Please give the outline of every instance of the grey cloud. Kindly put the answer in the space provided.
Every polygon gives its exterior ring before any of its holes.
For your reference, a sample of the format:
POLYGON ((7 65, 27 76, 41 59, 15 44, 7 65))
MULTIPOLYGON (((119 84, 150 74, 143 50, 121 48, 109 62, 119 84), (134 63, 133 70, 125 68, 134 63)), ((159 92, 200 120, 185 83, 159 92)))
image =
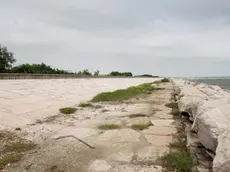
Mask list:
POLYGON ((38 1, 24 0, 19 1, 11 0, 1 0, 0 15, 3 16, 0 25, 0 43, 5 45, 14 52, 19 64, 24 63, 35 63, 44 62, 56 67, 73 70, 74 71, 86 68, 93 70, 99 69, 103 72, 108 72, 112 70, 132 71, 137 74, 140 73, 150 73, 158 75, 190 76, 201 75, 228 75, 228 69, 230 57, 230 50, 228 45, 230 45, 230 0, 175 0, 171 1, 167 0, 147 0, 143 1, 135 0, 113 0, 109 1, 105 0, 65 0, 42 0, 38 1))

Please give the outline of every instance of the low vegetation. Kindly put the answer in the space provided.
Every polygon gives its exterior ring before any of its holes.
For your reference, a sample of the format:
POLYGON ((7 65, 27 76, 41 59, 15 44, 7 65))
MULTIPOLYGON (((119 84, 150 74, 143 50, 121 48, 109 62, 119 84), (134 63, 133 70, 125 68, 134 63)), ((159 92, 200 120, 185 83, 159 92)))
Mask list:
POLYGON ((14 142, 16 143, 11 143, 6 145, 2 152, 4 153, 13 152, 19 153, 28 151, 36 147, 36 144, 35 144, 31 142, 25 143, 27 142, 14 142))
POLYGON ((176 102, 172 102, 165 105, 165 106, 169 108, 176 109, 178 109, 178 104, 176 102))
POLYGON ((79 107, 92 107, 93 105, 89 102, 81 102, 79 105, 79 107))
POLYGON ((121 128, 120 125, 116 124, 102 124, 98 126, 98 129, 103 130, 107 130, 120 129, 121 128))
POLYGON ((1 170, 13 163, 20 161, 25 153, 26 152, 35 148, 36 148, 36 144, 33 143, 29 141, 22 139, 10 132, 0 132, 0 170, 1 170))
POLYGON ((148 115, 138 113, 137 114, 133 114, 129 115, 129 118, 133 118, 142 117, 146 117, 148 115))
POLYGON ((130 98, 134 97, 141 94, 149 94, 151 91, 156 90, 152 87, 152 83, 146 83, 144 84, 140 84, 142 85, 130 87, 126 89, 117 90, 113 92, 107 92, 101 93, 97 95, 91 100, 92 102, 109 101, 119 101, 126 100, 130 98))
POLYGON ((187 151, 183 150, 179 151, 172 151, 168 154, 166 155, 162 158, 162 162, 164 166, 165 167, 169 170, 177 170, 179 172, 190 172, 192 167, 193 167, 192 159, 191 159, 190 155, 187 151))
POLYGON ((64 114, 72 114, 76 112, 77 108, 67 107, 65 108, 63 108, 59 109, 60 112, 64 114))
POLYGON ((170 82, 168 78, 165 78, 160 81, 162 82, 170 82))
POLYGON ((0 157, 0 170, 4 169, 6 165, 14 163, 20 161, 23 156, 24 155, 18 154, 6 154, 8 155, 4 155, 0 157))
POLYGON ((131 128, 134 130, 140 130, 149 129, 147 128, 153 124, 151 122, 147 124, 135 124, 131 125, 131 128))

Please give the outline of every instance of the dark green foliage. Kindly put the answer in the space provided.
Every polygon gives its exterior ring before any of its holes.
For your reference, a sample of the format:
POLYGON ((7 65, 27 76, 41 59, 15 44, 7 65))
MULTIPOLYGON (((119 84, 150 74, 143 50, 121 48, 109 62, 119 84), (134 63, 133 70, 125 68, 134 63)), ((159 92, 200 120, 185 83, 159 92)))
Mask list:
POLYGON ((9 71, 11 68, 13 63, 17 62, 16 61, 13 56, 13 53, 8 51, 9 50, 5 47, 1 46, 1 43, 0 46, 0 72, 9 72, 9 71))
POLYGON ((117 71, 114 71, 112 72, 108 75, 113 76, 124 76, 131 77, 134 75, 130 72, 125 72, 121 73, 117 71))
POLYGON ((64 108, 61 108, 59 111, 64 114, 71 114, 75 113, 77 109, 75 108, 68 107, 64 108))
POLYGON ((52 68, 49 66, 43 63, 39 64, 24 64, 17 66, 13 68, 12 68, 11 72, 14 73, 22 73, 39 74, 72 74, 72 73, 62 70, 52 68))
POLYGON ((155 90, 151 85, 153 84, 151 83, 147 83, 143 84, 140 84, 142 85, 130 87, 126 89, 117 90, 113 92, 107 92, 101 93, 95 96, 92 100, 92 102, 109 101, 120 101, 128 99, 141 94, 148 94, 152 91, 155 90))

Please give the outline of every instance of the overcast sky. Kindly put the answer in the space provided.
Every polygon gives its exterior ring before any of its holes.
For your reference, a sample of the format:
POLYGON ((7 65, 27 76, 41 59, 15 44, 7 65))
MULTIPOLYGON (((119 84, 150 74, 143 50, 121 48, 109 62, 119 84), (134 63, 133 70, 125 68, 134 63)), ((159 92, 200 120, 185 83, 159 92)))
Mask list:
POLYGON ((14 52, 17 60, 17 64, 28 63, 39 63, 43 62, 57 68, 75 71, 81 70, 86 68, 92 71, 99 69, 103 74, 113 70, 126 71, 130 71, 136 74, 147 73, 155 75, 168 76, 229 76, 230 58, 230 0, 19 0, 0 0, 0 44, 7 46, 10 51, 14 52))

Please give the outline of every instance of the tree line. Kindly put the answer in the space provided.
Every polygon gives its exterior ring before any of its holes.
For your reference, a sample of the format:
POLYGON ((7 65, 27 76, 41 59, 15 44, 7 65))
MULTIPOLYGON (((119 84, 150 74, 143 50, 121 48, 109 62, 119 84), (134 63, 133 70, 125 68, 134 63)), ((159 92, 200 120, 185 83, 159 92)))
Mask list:
MULTIPOLYGON (((93 73, 86 69, 82 71, 76 72, 72 72, 55 68, 53 68, 50 66, 43 63, 39 64, 24 64, 16 66, 13 67, 13 65, 16 61, 16 60, 13 55, 13 53, 8 51, 7 47, 5 47, 0 44, 0 73, 19 73, 38 74, 73 74, 80 75, 95 76, 99 76, 100 74, 99 70, 98 70, 93 73)), ((126 76, 131 77, 134 75, 130 72, 122 72, 114 71, 107 75, 108 76, 126 76)))

